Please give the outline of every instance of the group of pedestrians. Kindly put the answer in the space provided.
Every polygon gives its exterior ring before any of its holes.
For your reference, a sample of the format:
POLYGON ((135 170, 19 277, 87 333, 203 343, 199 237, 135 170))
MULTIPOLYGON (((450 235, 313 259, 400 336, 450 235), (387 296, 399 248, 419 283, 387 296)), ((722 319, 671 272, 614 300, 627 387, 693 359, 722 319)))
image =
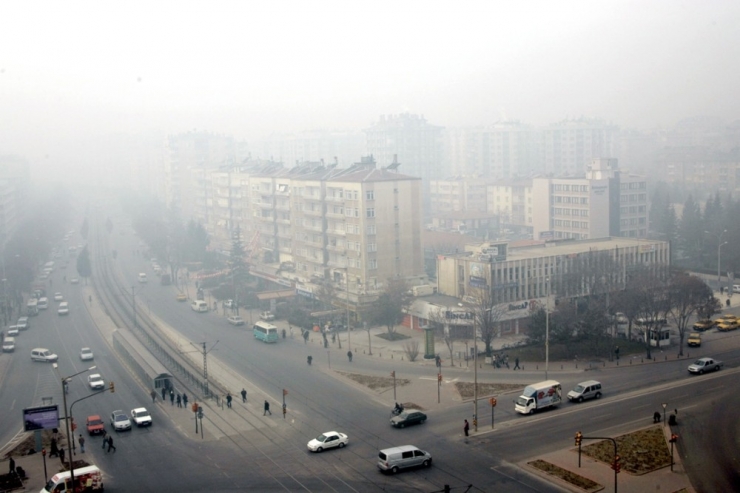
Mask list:
POLYGON ((105 449, 107 445, 107 453, 109 453, 112 448, 114 453, 116 452, 116 448, 114 444, 114 441, 112 436, 108 435, 106 430, 103 430, 102 434, 103 436, 103 440, 102 447, 100 448, 105 449))

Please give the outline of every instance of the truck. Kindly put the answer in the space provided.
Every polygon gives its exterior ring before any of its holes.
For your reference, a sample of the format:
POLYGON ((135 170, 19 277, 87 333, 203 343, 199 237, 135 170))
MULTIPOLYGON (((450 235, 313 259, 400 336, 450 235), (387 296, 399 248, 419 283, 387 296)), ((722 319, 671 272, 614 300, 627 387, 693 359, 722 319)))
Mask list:
POLYGON ((93 491, 104 491, 103 476, 102 472, 97 466, 91 465, 74 469, 74 484, 71 484, 71 475, 70 471, 66 471, 55 474, 47 483, 46 485, 39 493, 61 492, 62 491, 78 493, 93 491))
POLYGON ((553 380, 548 380, 527 386, 519 397, 515 401, 515 411, 519 413, 527 415, 543 409, 558 406, 562 400, 561 384, 553 380))
POLYGON ((434 294, 436 290, 434 286, 428 285, 421 285, 417 286, 413 286, 411 290, 413 296, 418 297, 428 296, 434 294))

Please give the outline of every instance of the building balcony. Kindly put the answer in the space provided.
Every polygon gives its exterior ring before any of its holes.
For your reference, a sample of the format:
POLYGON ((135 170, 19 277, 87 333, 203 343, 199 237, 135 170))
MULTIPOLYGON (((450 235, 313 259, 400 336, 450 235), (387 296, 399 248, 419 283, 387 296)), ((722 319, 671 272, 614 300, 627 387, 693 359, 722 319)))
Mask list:
POLYGON ((265 209, 273 209, 275 208, 273 203, 271 202, 265 202, 260 201, 256 202, 253 202, 253 205, 260 208, 265 209))
POLYGON ((342 219, 345 217, 344 213, 339 213, 329 212, 327 211, 325 215, 328 218, 338 219, 342 219))
POLYGON ((272 223, 276 220, 275 219, 272 215, 260 215, 255 217, 260 221, 264 222, 268 222, 272 223))
POLYGON ((342 253, 346 252, 346 246, 342 245, 336 245, 326 244, 326 249, 333 252, 342 253))
POLYGON ((304 225, 303 228, 305 230, 314 232, 318 232, 322 233, 325 231, 324 230, 323 226, 314 226, 304 225))
POLYGON ((301 212, 306 216, 318 217, 322 217, 323 215, 323 210, 319 209, 303 209, 301 212))
POLYGON ((276 221, 279 224, 285 225, 289 225, 291 224, 291 220, 289 219, 281 218, 277 218, 276 221))
POLYGON ((305 201, 309 201, 314 202, 319 201, 323 201, 323 197, 320 194, 316 193, 318 194, 302 195, 301 198, 305 201))
POLYGON ((331 229, 327 229, 325 234, 332 236, 345 237, 346 235, 346 231, 344 230, 331 229))
POLYGON ((344 198, 343 196, 329 195, 324 196, 325 201, 335 203, 343 203, 345 199, 344 198))

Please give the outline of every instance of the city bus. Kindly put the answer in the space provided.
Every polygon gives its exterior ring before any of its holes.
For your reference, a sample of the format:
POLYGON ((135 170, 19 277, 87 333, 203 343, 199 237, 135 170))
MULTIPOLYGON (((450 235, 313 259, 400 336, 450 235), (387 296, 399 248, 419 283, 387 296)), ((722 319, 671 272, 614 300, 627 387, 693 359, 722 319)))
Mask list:
POLYGON ((254 324, 253 331, 255 338, 264 342, 271 343, 277 342, 278 338, 278 332, 277 327, 265 321, 258 321, 254 324))

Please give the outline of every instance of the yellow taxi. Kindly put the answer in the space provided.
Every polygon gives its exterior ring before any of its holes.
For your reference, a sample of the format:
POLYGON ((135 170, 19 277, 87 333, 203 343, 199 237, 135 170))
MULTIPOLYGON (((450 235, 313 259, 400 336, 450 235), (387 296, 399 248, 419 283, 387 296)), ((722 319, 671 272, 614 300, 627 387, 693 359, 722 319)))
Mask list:
POLYGON ((740 324, 737 319, 720 319, 717 325, 717 329, 720 331, 729 331, 737 329, 740 327, 740 324))
POLYGON ((702 319, 693 324, 693 329, 697 331, 703 331, 711 329, 715 324, 715 321, 714 321, 710 319, 702 319))
POLYGON ((188 301, 187 300, 187 296, 183 293, 178 293, 176 296, 176 300, 180 302, 188 301))

